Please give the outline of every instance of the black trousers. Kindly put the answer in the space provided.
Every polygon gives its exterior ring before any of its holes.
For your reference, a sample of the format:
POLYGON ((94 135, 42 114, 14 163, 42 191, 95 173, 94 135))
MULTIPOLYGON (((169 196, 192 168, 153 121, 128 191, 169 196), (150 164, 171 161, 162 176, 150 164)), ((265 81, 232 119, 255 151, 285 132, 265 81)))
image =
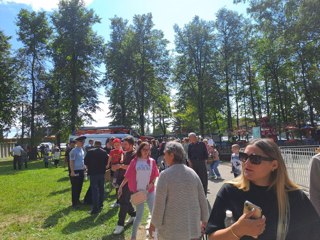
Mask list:
POLYGON ((72 195, 72 206, 76 206, 76 205, 80 204, 80 196, 83 184, 84 178, 84 170, 76 170, 74 171, 77 176, 72 177, 70 176, 71 185, 72 195))
POLYGON ((92 196, 92 211, 99 211, 99 209, 103 207, 104 195, 104 174, 93 174, 95 175, 90 175, 90 185, 92 196))
POLYGON ((206 196, 207 194, 208 182, 208 178, 207 169, 205 163, 205 161, 201 162, 195 162, 197 163, 192 162, 192 167, 195 172, 196 172, 200 179, 202 183, 204 190, 206 196))
POLYGON ((13 162, 13 169, 15 170, 17 169, 17 165, 18 165, 18 169, 20 170, 22 165, 22 161, 21 163, 22 159, 21 156, 14 155, 13 162))
POLYGON ((92 203, 92 196, 91 183, 89 187, 90 188, 88 188, 84 198, 83 203, 87 205, 91 205, 92 203))
POLYGON ((131 193, 129 190, 128 185, 127 183, 123 188, 121 197, 119 199, 120 209, 118 215, 118 225, 120 226, 124 226, 125 220, 127 213, 132 217, 136 217, 136 213, 130 201, 131 193))

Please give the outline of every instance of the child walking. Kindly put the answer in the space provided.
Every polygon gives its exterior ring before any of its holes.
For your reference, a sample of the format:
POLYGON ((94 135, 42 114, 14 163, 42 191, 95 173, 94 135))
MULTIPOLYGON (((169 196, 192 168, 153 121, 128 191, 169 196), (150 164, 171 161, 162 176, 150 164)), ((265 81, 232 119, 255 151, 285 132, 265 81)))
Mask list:
POLYGON ((233 173, 235 178, 237 177, 241 174, 242 168, 242 164, 239 158, 239 156, 240 146, 237 144, 233 144, 231 148, 232 152, 231 158, 232 170, 233 173))

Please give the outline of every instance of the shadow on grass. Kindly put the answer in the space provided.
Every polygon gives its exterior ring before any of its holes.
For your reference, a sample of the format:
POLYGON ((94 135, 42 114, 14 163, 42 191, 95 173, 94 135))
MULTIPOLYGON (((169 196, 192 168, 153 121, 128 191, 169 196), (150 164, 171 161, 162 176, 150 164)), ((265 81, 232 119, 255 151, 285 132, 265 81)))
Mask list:
POLYGON ((44 222, 42 227, 44 228, 48 228, 53 227, 58 224, 59 219, 64 217, 70 213, 70 212, 74 209, 70 206, 55 213, 47 218, 44 222))
POLYGON ((126 239, 124 235, 124 232, 119 235, 115 235, 113 234, 107 235, 102 237, 102 240, 124 240, 126 239))
POLYGON ((69 177, 67 176, 65 177, 63 177, 57 180, 57 182, 62 182, 70 180, 69 179, 69 177))
MULTIPOLYGON (((7 160, 3 161, 0 161, 0 174, 3 175, 12 175, 19 174, 25 171, 36 170, 45 169, 44 166, 44 165, 42 160, 38 160, 28 161, 28 168, 26 169, 24 164, 22 164, 22 169, 18 170, 13 170, 13 160, 7 160)), ((54 168, 47 168, 48 170, 54 168)))
POLYGON ((70 191, 70 188, 68 188, 61 190, 52 192, 47 196, 55 196, 56 195, 65 193, 70 191))
POLYGON ((81 231, 94 227, 98 226, 103 224, 116 214, 117 214, 118 210, 118 208, 113 208, 108 211, 109 212, 103 213, 103 212, 98 215, 91 215, 76 222, 70 222, 62 231, 63 234, 72 234, 72 233, 81 231))
POLYGON ((29 168, 33 168, 34 163, 28 162, 28 167, 26 170, 24 163, 22 164, 21 169, 14 170, 13 167, 13 160, 7 160, 3 161, 0 161, 0 174, 3 175, 13 175, 18 174, 22 171, 28 170, 29 168))
POLYGON ((12 166, 13 162, 13 159, 9 159, 11 160, 1 160, 0 163, 0 167, 8 166, 8 165, 12 166))

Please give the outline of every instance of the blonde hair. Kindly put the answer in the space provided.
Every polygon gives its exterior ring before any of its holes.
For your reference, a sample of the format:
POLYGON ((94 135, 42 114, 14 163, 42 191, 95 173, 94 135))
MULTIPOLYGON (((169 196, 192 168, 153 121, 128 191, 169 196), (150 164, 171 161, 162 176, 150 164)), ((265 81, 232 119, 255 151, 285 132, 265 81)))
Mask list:
MULTIPOLYGON (((288 192, 293 191, 299 189, 299 187, 289 179, 286 167, 280 150, 276 143, 267 139, 254 139, 247 145, 252 145, 257 147, 263 151, 267 156, 272 158, 278 161, 278 168, 271 172, 270 177, 270 184, 269 189, 273 189, 276 193, 278 209, 278 215, 277 236, 276 240, 285 240, 288 231, 290 216, 290 207, 288 197, 288 192)), ((229 183, 244 191, 249 191, 250 187, 250 183, 248 179, 245 178, 243 171, 240 176, 228 182, 229 183)))

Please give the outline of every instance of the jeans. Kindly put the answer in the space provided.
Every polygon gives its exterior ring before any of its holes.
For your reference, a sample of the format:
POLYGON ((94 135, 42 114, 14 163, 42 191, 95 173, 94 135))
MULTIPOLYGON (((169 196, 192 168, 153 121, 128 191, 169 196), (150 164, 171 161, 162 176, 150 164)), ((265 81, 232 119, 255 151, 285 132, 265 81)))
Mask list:
MULTIPOLYGON (((136 217, 133 223, 131 238, 136 238, 138 228, 142 219, 142 218, 144 211, 144 203, 142 203, 136 206, 136 217)), ((155 193, 153 192, 148 192, 147 197, 147 202, 150 214, 151 213, 152 213, 155 196, 155 193)))
POLYGON ((211 165, 211 168, 213 172, 213 174, 217 177, 221 177, 221 175, 218 169, 218 166, 220 162, 220 160, 218 160, 214 161, 211 165))
POLYGON ((80 204, 80 196, 83 184, 84 176, 84 170, 76 170, 74 171, 76 175, 79 174, 78 176, 70 177, 72 188, 72 205, 75 206, 79 204, 80 204))
POLYGON ((90 175, 90 185, 92 196, 92 211, 97 212, 95 211, 99 211, 103 206, 104 196, 104 174, 93 174, 95 175, 90 175))

